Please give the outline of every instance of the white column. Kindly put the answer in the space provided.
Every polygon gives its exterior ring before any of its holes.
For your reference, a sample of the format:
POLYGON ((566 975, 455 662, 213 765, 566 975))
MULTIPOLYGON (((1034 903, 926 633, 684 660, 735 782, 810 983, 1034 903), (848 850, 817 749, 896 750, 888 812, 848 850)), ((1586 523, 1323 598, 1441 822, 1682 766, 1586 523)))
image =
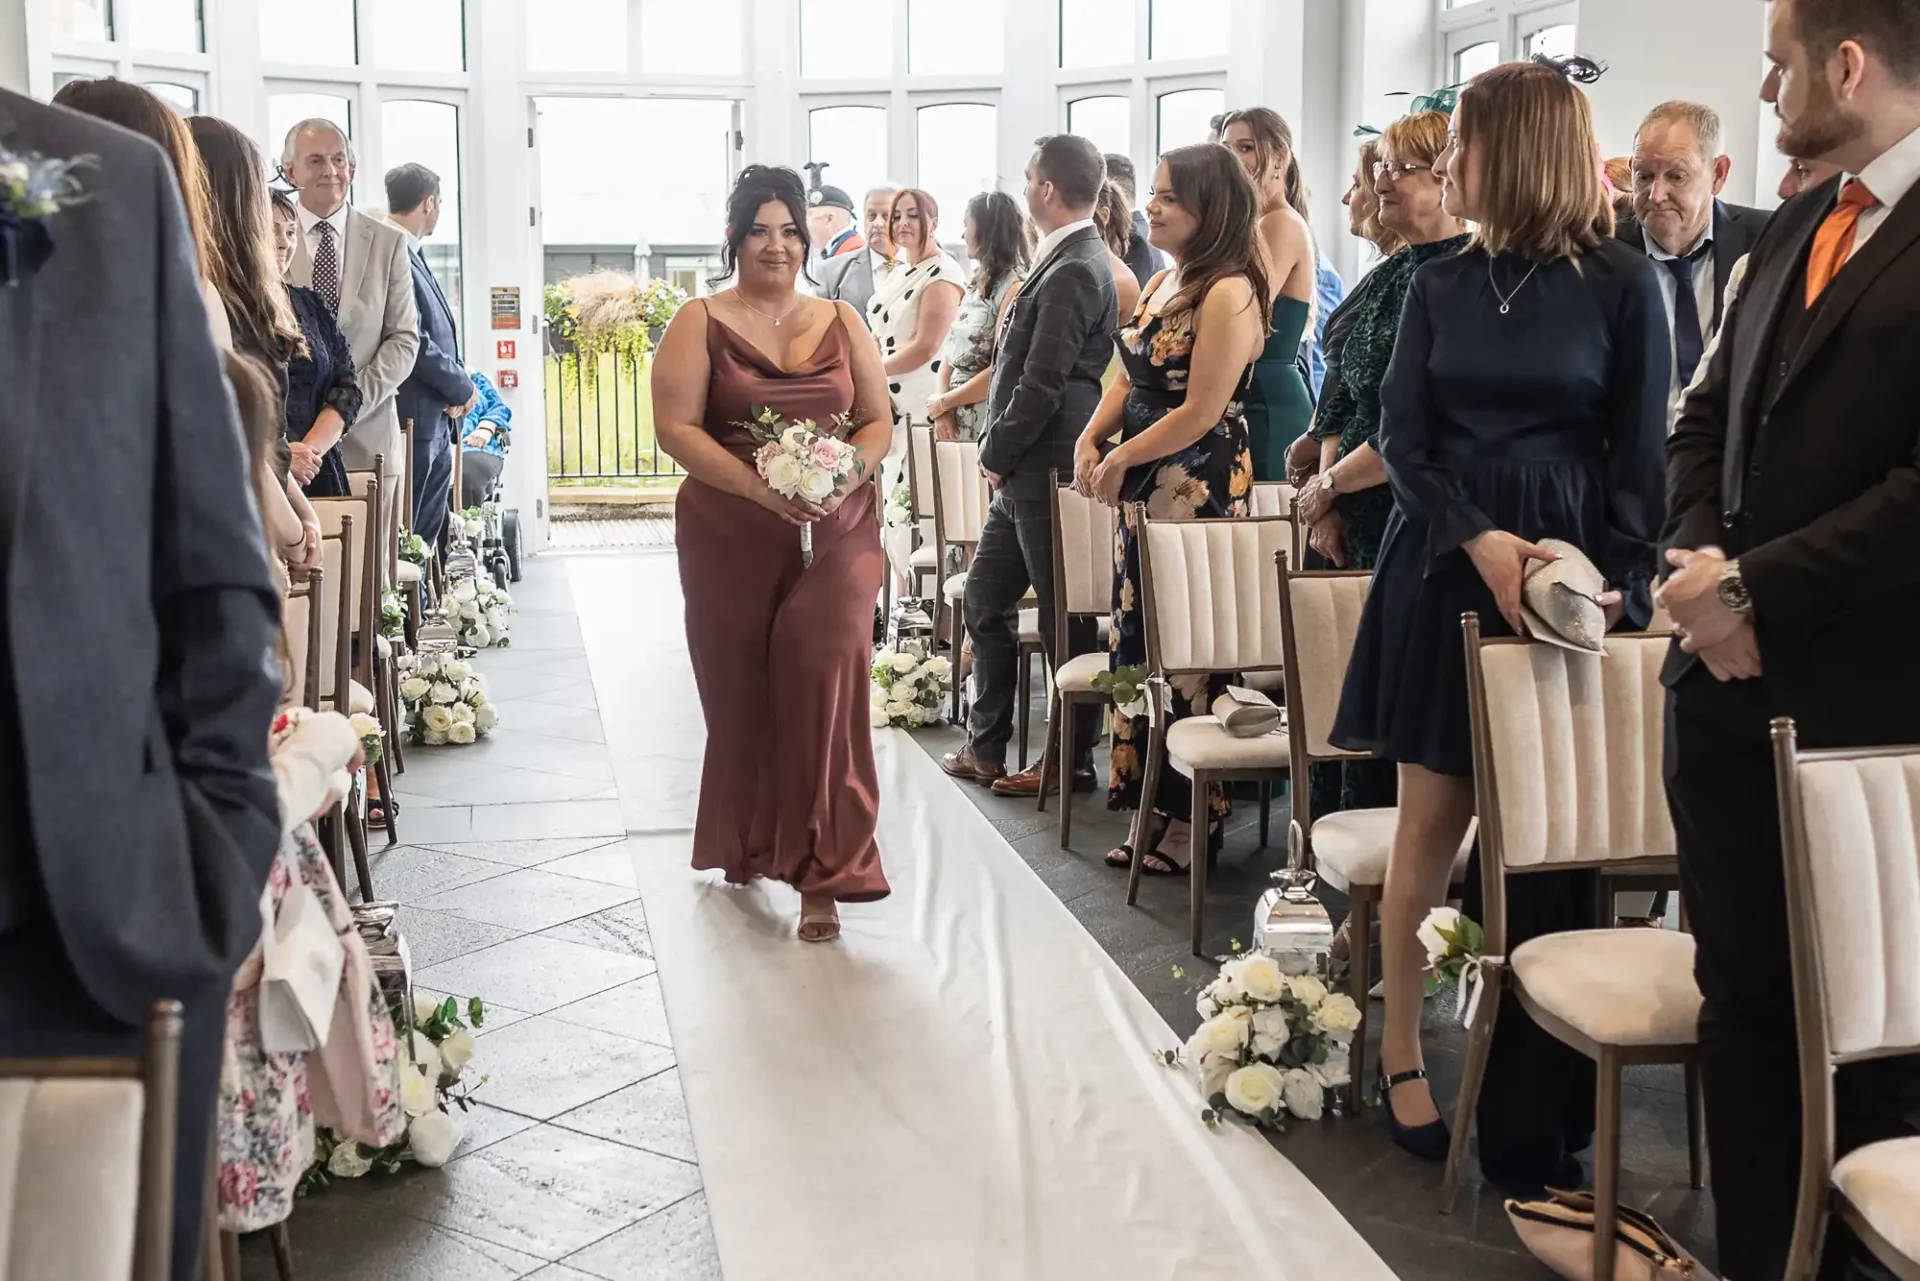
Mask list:
POLYGON ((50 63, 45 53, 46 37, 45 0, 0 0, 0 87, 22 94, 32 94, 42 91, 38 81, 45 80, 45 89, 50 89, 50 63))
POLYGON ((791 0, 747 0, 746 13, 749 34, 748 69, 752 91, 745 102, 745 162, 772 164, 800 164, 806 160, 805 121, 799 118, 796 85, 797 69, 792 62, 798 47, 793 26, 798 6, 791 0), (799 151, 792 150, 798 139, 799 151))
POLYGON ((283 139, 266 137, 268 115, 261 49, 260 25, 257 4, 225 0, 207 6, 206 39, 208 52, 214 60, 207 111, 228 121, 249 137, 265 139, 269 171, 279 160, 283 139))
POLYGON ((531 0, 468 0, 469 126, 466 268, 462 286, 469 363, 494 377, 503 369, 518 372, 519 388, 500 392, 515 416, 512 444, 505 469, 506 506, 518 509, 525 551, 538 552, 547 546, 547 457, 543 341, 537 327, 542 311, 544 268, 539 227, 530 225, 529 212, 536 203, 535 153, 528 141, 532 106, 521 85, 522 4, 531 0), (523 321, 517 332, 491 329, 490 292, 494 286, 519 286, 523 321), (495 343, 504 338, 516 343, 515 360, 495 359, 495 343))
POLYGON ((1018 198, 1022 196, 1024 172, 1036 139, 1065 130, 1066 121, 1057 80, 1058 47, 1057 6, 1024 0, 1008 0, 1004 20, 1004 84, 998 106, 998 169, 1003 187, 1018 198))

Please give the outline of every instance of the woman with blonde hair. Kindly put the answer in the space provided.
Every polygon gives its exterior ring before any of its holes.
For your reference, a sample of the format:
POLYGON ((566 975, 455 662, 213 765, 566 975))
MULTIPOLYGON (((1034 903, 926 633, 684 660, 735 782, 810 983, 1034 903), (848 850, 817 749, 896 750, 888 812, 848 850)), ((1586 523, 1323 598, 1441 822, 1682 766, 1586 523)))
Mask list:
MULTIPOLYGON (((1489 636, 1518 631, 1521 577, 1529 560, 1553 558, 1539 541, 1560 538, 1587 552, 1612 588, 1600 596, 1609 623, 1647 624, 1664 499, 1665 420, 1671 358, 1661 287, 1647 258, 1612 239, 1613 211, 1596 165, 1590 107, 1571 77, 1593 78, 1598 68, 1578 59, 1509 64, 1480 75, 1462 91, 1446 147, 1435 165, 1445 214, 1478 225, 1467 249, 1430 260, 1413 275, 1381 396, 1380 450, 1394 501, 1331 737, 1338 748, 1372 752, 1398 765, 1399 809, 1380 916, 1385 1008, 1381 1086, 1395 1143, 1424 1160, 1444 1160, 1450 1137, 1427 1087, 1419 1037, 1424 955, 1415 930, 1441 901, 1475 806, 1461 615, 1475 611, 1489 636)), ((1587 1061, 1540 1030, 1506 993, 1479 1111, 1479 1157, 1486 1178, 1515 1196, 1577 1185, 1583 1176, 1574 1155, 1591 1135, 1593 1076, 1587 1061)), ((1508 886, 1509 943, 1598 923, 1591 875, 1543 873, 1508 886)))
POLYGON ((1244 167, 1260 199, 1255 229, 1272 289, 1270 333, 1254 371, 1254 380, 1245 404, 1256 481, 1284 481, 1288 448, 1306 432, 1313 414, 1313 400, 1299 366, 1300 346, 1313 325, 1318 282, 1317 254, 1307 220, 1306 189, 1289 124, 1277 113, 1262 106, 1227 113, 1220 122, 1220 141, 1244 167))

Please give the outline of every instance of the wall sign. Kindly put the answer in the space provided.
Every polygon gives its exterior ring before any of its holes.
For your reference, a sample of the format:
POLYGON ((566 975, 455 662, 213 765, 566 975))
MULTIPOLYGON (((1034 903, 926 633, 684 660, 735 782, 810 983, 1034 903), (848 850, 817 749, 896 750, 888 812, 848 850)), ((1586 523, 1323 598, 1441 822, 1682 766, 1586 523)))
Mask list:
POLYGON ((516 359, 516 349, 517 345, 515 340, 496 340, 496 355, 498 360, 511 360, 516 359))
POLYGON ((501 389, 515 389, 519 387, 518 372, 512 369, 499 370, 495 381, 497 387, 501 389))
POLYGON ((490 291, 492 328, 496 330, 517 330, 521 328, 521 291, 519 287, 492 287, 490 291))

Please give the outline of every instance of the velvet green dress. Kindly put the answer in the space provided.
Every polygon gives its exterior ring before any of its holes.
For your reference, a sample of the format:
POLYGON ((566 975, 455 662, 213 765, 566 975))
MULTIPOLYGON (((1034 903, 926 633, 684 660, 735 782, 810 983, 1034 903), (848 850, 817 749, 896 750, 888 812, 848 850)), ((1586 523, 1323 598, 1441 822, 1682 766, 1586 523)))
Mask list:
POLYGON ((1288 448, 1307 430, 1315 406, 1299 367, 1299 352, 1311 315, 1312 303, 1283 296, 1274 301, 1271 334, 1259 359, 1254 363, 1252 383, 1244 405, 1253 459, 1255 481, 1285 481, 1288 448))

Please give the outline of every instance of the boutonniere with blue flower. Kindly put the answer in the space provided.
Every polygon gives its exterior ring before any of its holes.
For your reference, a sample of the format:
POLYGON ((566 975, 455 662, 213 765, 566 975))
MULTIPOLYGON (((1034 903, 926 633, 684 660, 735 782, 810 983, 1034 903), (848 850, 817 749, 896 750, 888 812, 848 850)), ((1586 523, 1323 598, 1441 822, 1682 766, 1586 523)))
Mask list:
POLYGON ((0 286, 11 287, 43 266, 55 247, 46 221, 64 209, 83 203, 86 197, 75 171, 95 162, 91 155, 62 160, 31 154, 17 154, 0 147, 0 286))

